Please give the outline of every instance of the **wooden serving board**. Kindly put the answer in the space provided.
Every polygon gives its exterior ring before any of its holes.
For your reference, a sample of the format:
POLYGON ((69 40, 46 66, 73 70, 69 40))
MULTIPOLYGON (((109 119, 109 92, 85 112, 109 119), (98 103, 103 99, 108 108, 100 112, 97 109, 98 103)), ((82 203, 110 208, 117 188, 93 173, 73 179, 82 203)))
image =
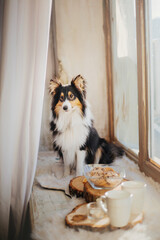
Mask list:
MULTIPOLYGON (((113 190, 111 189, 96 189, 92 188, 92 186, 88 183, 90 182, 86 182, 85 184, 84 182, 84 197, 87 203, 91 202, 95 202, 97 198, 105 194, 105 192, 110 191, 108 190, 113 190)), ((115 188, 113 189, 115 190, 119 190, 121 189, 121 185, 120 185, 115 188)), ((125 178, 123 181, 127 181, 125 178)))
MULTIPOLYGON (((86 230, 91 230, 89 231, 97 232, 95 231, 101 232, 109 230, 114 231, 112 230, 120 229, 120 228, 113 227, 110 225, 110 221, 108 216, 105 217, 99 220, 90 220, 87 216, 87 203, 85 203, 77 206, 66 216, 65 221, 66 225, 77 230, 77 229, 82 228, 86 230)), ((127 229, 131 228, 137 224, 142 222, 143 220, 143 213, 136 216, 131 216, 130 222, 129 222, 127 226, 123 227, 122 229, 127 229)))
POLYGON ((66 216, 65 221, 66 225, 72 228, 76 229, 81 228, 92 231, 101 231, 99 232, 106 230, 106 229, 109 225, 109 218, 107 217, 103 219, 93 222, 92 220, 88 219, 87 214, 87 204, 85 203, 77 206, 66 216))
POLYGON ((84 197, 84 183, 87 181, 85 177, 83 176, 79 176, 74 178, 70 181, 69 185, 69 189, 70 195, 78 197, 84 197))
MULTIPOLYGON (((84 197, 86 201, 87 202, 91 202, 96 201, 97 198, 105 194, 105 192, 109 191, 111 189, 96 189, 92 188, 90 184, 88 183, 86 178, 83 176, 79 176, 72 179, 69 184, 69 189, 70 195, 78 197, 84 197)), ((119 186, 114 189, 120 189, 120 184, 119 186)), ((127 181, 125 178, 123 181, 127 181)))

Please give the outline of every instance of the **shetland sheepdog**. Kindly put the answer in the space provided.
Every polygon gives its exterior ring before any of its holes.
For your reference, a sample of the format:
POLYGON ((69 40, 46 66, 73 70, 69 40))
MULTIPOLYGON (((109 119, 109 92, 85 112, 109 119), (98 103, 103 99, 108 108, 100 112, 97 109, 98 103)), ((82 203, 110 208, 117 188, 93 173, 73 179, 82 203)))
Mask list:
POLYGON ((112 143, 108 143, 104 138, 100 138, 96 130, 93 126, 93 117, 86 99, 86 83, 84 79, 80 74, 73 79, 69 85, 63 85, 56 79, 50 81, 49 91, 52 96, 52 101, 51 105, 52 117, 50 124, 50 129, 53 135, 53 149, 58 152, 59 156, 63 159, 64 163, 64 177, 68 176, 72 168, 76 168, 76 176, 82 175, 83 171, 83 163, 91 164, 96 163, 104 164, 109 164, 113 161, 115 157, 123 155, 123 150, 117 146, 112 143))

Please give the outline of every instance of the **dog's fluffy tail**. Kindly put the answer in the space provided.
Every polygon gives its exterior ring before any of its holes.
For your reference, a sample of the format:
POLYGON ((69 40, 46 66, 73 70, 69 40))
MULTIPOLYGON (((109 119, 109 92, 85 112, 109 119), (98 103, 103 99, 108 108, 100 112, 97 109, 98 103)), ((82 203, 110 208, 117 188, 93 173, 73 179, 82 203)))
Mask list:
POLYGON ((112 143, 108 143, 105 139, 101 138, 99 140, 101 152, 101 157, 99 163, 102 164, 108 164, 112 163, 115 158, 118 157, 122 157, 124 154, 124 150, 120 147, 112 143))

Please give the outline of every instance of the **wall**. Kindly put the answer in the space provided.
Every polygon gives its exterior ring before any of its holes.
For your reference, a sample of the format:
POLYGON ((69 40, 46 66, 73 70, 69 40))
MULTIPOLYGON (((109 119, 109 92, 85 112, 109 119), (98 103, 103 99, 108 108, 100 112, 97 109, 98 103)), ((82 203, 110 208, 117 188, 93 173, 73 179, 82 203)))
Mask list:
MULTIPOLYGON (((56 22, 57 51, 62 81, 66 83, 70 82, 73 77, 80 74, 87 80, 87 99, 90 103, 95 122, 95 126, 102 137, 106 137, 108 128, 107 120, 107 97, 106 74, 105 51, 105 42, 103 28, 103 0, 55 0, 56 22)), ((49 104, 47 93, 46 91, 45 95, 41 137, 40 146, 40 150, 45 150, 50 149, 48 130, 49 109, 46 104, 49 104)), ((53 51, 53 46, 50 45, 49 50, 48 66, 47 70, 46 85, 46 89, 48 86, 49 76, 53 75, 53 59, 50 52, 53 51)))

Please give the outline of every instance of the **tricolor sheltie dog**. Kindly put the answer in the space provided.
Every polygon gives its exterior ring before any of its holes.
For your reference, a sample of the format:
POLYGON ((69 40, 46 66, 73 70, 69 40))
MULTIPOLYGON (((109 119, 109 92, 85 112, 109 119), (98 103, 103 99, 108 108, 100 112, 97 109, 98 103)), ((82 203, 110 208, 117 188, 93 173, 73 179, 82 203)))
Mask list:
POLYGON ((53 134, 53 146, 54 150, 58 152, 59 156, 63 159, 64 163, 64 176, 68 176, 72 168, 76 167, 76 175, 82 175, 83 171, 83 164, 86 163, 111 163, 116 156, 123 156, 123 150, 111 143, 108 143, 104 138, 100 138, 96 130, 93 126, 93 118, 87 101, 86 100, 86 85, 85 81, 82 76, 79 75, 72 80, 70 85, 62 85, 59 81, 55 79, 50 81, 50 87, 49 89, 52 96, 51 110, 52 112, 52 120, 50 124, 50 128, 53 134))

